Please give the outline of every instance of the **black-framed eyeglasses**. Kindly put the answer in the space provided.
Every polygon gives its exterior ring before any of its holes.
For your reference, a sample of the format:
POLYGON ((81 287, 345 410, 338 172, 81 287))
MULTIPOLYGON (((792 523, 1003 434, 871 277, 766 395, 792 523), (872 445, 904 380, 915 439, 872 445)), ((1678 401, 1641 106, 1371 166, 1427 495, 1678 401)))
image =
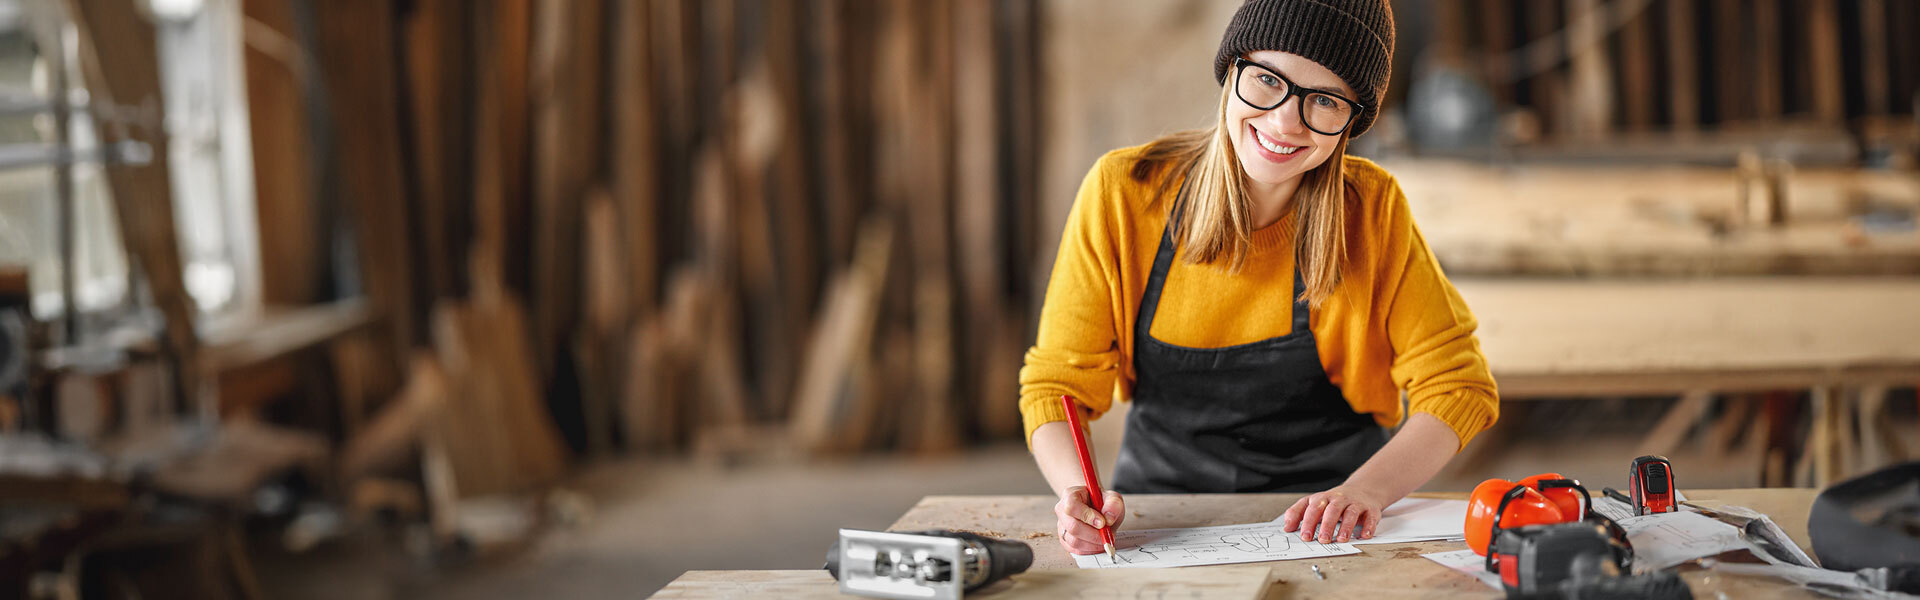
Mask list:
POLYGON ((1302 122, 1311 130, 1324 135, 1340 135, 1364 109, 1365 105, 1333 92, 1299 86, 1279 73, 1260 64, 1241 57, 1235 57, 1235 90, 1238 97, 1249 106, 1259 110, 1270 110, 1282 104, 1290 97, 1301 97, 1298 106, 1302 122))

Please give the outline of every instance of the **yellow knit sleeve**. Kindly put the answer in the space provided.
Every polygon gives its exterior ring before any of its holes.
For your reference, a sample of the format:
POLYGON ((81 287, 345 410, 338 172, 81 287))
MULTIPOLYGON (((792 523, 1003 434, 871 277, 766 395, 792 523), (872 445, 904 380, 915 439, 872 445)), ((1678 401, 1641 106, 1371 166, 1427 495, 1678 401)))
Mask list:
POLYGON ((1126 220, 1119 211, 1126 174, 1121 159, 1112 152, 1095 164, 1083 181, 1066 223, 1046 293, 1035 343, 1026 353, 1020 375, 1020 408, 1029 445, 1033 431, 1043 424, 1067 418, 1059 402, 1060 395, 1070 395, 1089 409, 1096 420, 1110 408, 1121 359, 1115 314, 1119 252, 1115 236, 1122 235, 1126 220))
POLYGON ((1448 425, 1458 436, 1461 449, 1476 435, 1492 425, 1498 417, 1498 390, 1474 332, 1478 324, 1463 299, 1445 276, 1413 220, 1404 193, 1388 175, 1380 185, 1384 212, 1382 239, 1388 240, 1383 256, 1392 257, 1393 266, 1382 270, 1381 293, 1391 294, 1385 325, 1394 356, 1389 372, 1396 385, 1407 392, 1409 414, 1427 412, 1448 425))

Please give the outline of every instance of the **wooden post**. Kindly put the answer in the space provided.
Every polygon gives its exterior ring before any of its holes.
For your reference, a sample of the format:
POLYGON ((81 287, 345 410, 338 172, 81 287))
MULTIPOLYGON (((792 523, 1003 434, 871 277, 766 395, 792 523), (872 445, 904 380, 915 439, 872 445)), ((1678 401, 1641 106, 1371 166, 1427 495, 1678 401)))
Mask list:
POLYGON ((1810 0, 1807 6, 1808 51, 1805 70, 1798 79, 1805 82, 1812 99, 1812 111, 1820 123, 1837 126, 1843 124, 1845 115, 1843 64, 1841 54, 1838 0, 1810 0))
POLYGON ((155 33, 130 0, 66 0, 79 35, 79 57, 82 74, 93 100, 89 105, 101 146, 114 146, 124 143, 144 144, 149 152, 146 165, 109 164, 105 169, 122 238, 137 268, 144 273, 154 300, 165 319, 163 342, 177 370, 178 397, 196 401, 198 409, 207 410, 210 398, 201 398, 203 374, 199 371, 198 356, 200 346, 195 327, 196 308, 185 287, 170 181, 169 155, 155 33), (119 114, 116 106, 152 108, 132 116, 119 114))
POLYGON ((1694 31, 1694 0, 1667 0, 1667 14, 1666 41, 1669 52, 1668 58, 1669 72, 1668 80, 1671 127, 1678 132, 1690 132, 1698 127, 1700 103, 1698 81, 1698 56, 1694 31))
POLYGON ((353 202, 362 280, 375 310, 389 321, 374 327, 391 327, 389 356, 396 361, 408 355, 411 347, 425 339, 424 308, 412 285, 414 264, 418 257, 409 247, 414 216, 407 206, 407 168, 401 141, 399 78, 392 7, 389 2, 313 3, 318 32, 320 52, 338 144, 339 193, 353 202))
POLYGON ((1633 131, 1644 131, 1652 128, 1658 103, 1662 95, 1655 84, 1655 74, 1652 12, 1649 7, 1632 17, 1620 31, 1619 49, 1620 95, 1622 99, 1624 127, 1633 131))
POLYGON ((1716 78, 1714 89, 1717 100, 1717 124, 1722 128, 1751 116, 1751 100, 1748 96, 1752 87, 1751 62, 1742 58, 1749 48, 1742 0, 1715 0, 1712 27, 1714 34, 1715 50, 1712 54, 1716 78))
POLYGON ((470 47, 466 2, 458 0, 419 0, 401 29, 406 63, 406 96, 412 104, 402 107, 412 131, 410 155, 415 159, 418 212, 417 233, 424 271, 419 278, 428 297, 453 297, 463 293, 467 238, 460 234, 467 229, 471 183, 466 174, 470 156, 464 150, 472 145, 467 51, 470 47))
POLYGON ((1859 0, 1859 9, 1862 93, 1865 116, 1872 117, 1884 116, 1890 113, 1891 85, 1888 42, 1888 12, 1885 0, 1859 0))
POLYGON ((1780 20, 1780 7, 1775 0, 1758 0, 1752 3, 1753 27, 1750 38, 1753 51, 1751 62, 1754 66, 1753 77, 1749 88, 1752 99, 1752 108, 1756 122, 1763 125, 1777 122, 1783 110, 1781 78, 1783 59, 1778 41, 1781 35, 1780 20))
POLYGON ((322 277, 331 271, 325 244, 328 223, 316 201, 318 196, 314 170, 316 148, 308 130, 310 108, 303 95, 315 74, 306 70, 311 61, 304 58, 291 8, 285 0, 243 0, 244 16, 258 28, 273 32, 279 44, 249 43, 244 58, 248 96, 249 123, 252 136, 256 213, 259 229, 270 234, 259 236, 263 301, 267 304, 302 304, 318 300, 322 277))

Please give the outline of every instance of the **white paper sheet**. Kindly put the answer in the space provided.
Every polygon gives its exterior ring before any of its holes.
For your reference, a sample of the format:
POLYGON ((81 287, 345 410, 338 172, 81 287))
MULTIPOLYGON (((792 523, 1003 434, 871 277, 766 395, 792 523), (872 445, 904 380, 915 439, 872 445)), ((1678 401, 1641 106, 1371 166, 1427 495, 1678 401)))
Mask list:
POLYGON ((1738 529, 1728 524, 1697 513, 1684 511, 1640 516, 1617 520, 1627 533, 1634 550, 1636 572, 1645 572, 1667 568, 1694 559, 1747 548, 1747 544, 1740 536, 1738 529))
POLYGON ((1271 561, 1356 554, 1359 550, 1348 544, 1324 544, 1302 541, 1297 534, 1283 532, 1279 522, 1219 526, 1122 531, 1115 535, 1117 561, 1110 560, 1105 553, 1073 556, 1080 568, 1147 568, 1271 561))
POLYGON ((1483 583, 1495 589, 1503 589, 1498 575, 1485 571, 1485 557, 1479 555, 1470 550, 1453 551, 1423 554, 1422 556, 1449 568, 1476 578, 1483 583))
POLYGON ((1351 543, 1358 544, 1402 543, 1407 542, 1464 539, 1463 529, 1468 503, 1462 500, 1449 500, 1418 498, 1405 498, 1386 508, 1373 538, 1363 540, 1354 538, 1351 543))

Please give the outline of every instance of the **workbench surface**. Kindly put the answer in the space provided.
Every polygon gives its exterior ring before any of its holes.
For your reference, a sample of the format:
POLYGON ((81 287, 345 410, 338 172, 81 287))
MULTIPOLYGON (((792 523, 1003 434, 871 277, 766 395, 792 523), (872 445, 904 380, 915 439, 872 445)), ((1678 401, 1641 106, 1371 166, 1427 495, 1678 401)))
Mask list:
POLYGON ((1920 310, 1920 280, 1908 278, 1851 277, 1743 277, 1688 280, 1575 280, 1454 278, 1454 285, 1479 319, 1478 336, 1503 398, 1526 396, 1660 395, 1704 391, 1760 391, 1836 385, 1908 385, 1920 371, 1920 310))
MULTIPOLYGON (((1265 598, 1409 598, 1500 597, 1500 592, 1420 556, 1425 553, 1464 549, 1464 541, 1360 545, 1363 554, 1327 558, 1253 563, 1270 567, 1273 580, 1265 598), (1317 581, 1308 568, 1317 563, 1327 577, 1317 581)), ((1035 549, 1033 571, 1077 568, 1053 537, 1053 496, 1030 496, 931 496, 924 498, 890 526, 888 530, 954 529, 1027 542, 1035 549)), ((1174 495, 1127 495, 1129 516, 1122 527, 1132 529, 1206 526, 1268 521, 1283 512, 1300 494, 1174 495)), ((690 571, 664 588, 656 598, 733 598, 776 594, 785 597, 836 597, 835 583, 823 570, 800 571, 690 571)), ((1769 515, 1792 539, 1811 554, 1806 518, 1817 491, 1810 489, 1737 489, 1733 490, 1683 490, 1691 500, 1707 506, 1726 504, 1744 506, 1769 515)), ((1699 598, 1714 598, 1717 591, 1729 598, 1813 598, 1818 596, 1780 580, 1728 575, 1683 566, 1683 576, 1699 598)), ((1003 582, 970 597, 1021 597, 1018 587, 992 593, 1011 584, 1003 582)), ((1232 565, 1178 568, 1203 580, 1205 571, 1232 565)), ((1465 499, 1462 493, 1416 494, 1420 497, 1465 499)))

